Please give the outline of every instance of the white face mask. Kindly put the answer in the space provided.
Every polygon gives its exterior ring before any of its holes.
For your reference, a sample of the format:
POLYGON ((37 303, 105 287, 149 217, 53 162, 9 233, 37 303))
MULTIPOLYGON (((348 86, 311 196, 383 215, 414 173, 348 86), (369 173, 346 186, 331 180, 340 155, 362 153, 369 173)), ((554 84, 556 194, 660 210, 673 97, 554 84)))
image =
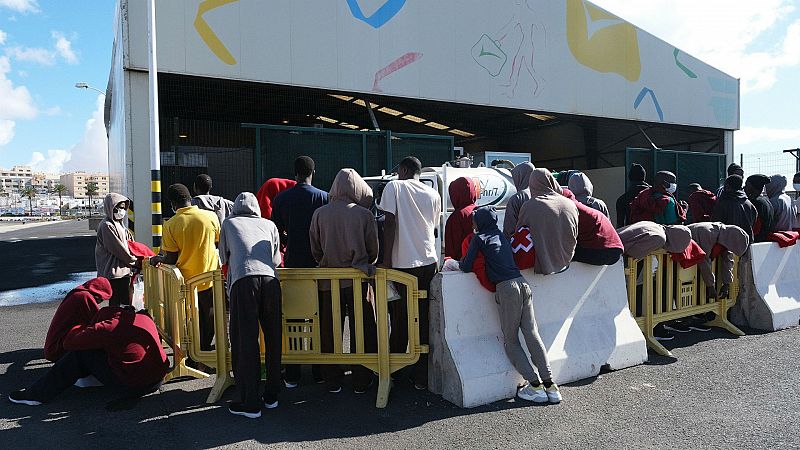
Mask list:
POLYGON ((113 213, 113 218, 116 220, 120 221, 124 219, 126 215, 126 211, 123 209, 115 209, 113 213))
POLYGON ((794 189, 796 192, 800 192, 800 183, 797 183, 793 184, 794 189))
POLYGON ((672 194, 673 194, 676 192, 677 188, 677 184, 675 183, 670 183, 668 187, 666 189, 667 193, 672 194))

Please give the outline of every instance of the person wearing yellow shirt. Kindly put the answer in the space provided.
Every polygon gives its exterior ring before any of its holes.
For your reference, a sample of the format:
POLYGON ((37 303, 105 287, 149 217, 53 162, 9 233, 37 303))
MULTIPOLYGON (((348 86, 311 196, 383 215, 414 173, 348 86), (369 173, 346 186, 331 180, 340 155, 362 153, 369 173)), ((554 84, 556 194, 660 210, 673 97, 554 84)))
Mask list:
MULTIPOLYGON (((161 263, 176 265, 185 280, 219 268, 219 258, 216 251, 216 244, 219 240, 220 232, 220 225, 216 216, 213 212, 202 210, 191 204, 192 197, 187 187, 181 183, 169 186, 167 195, 175 215, 164 224, 161 249, 163 253, 150 259, 150 264, 156 266, 161 263)), ((213 350, 212 343, 214 336, 213 293, 211 283, 199 285, 197 296, 199 313, 200 343, 201 351, 213 350)))

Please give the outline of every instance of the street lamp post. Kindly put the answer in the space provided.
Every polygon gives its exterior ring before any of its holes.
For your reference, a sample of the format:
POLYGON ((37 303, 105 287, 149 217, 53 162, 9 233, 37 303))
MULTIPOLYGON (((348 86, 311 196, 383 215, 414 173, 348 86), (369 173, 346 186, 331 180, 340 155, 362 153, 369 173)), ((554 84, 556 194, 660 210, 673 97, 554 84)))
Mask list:
POLYGON ((88 83, 82 82, 76 82, 74 86, 79 89, 90 89, 95 91, 105 96, 106 94, 105 92, 99 89, 89 85, 88 83))

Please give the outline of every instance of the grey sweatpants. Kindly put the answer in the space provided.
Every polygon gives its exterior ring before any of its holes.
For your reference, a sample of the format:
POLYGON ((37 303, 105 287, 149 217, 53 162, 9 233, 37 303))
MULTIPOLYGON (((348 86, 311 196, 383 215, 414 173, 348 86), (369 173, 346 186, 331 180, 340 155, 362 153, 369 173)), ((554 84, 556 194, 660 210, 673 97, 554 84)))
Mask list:
POLYGON ((506 354, 519 373, 531 384, 536 385, 541 381, 549 381, 553 378, 545 347, 538 332, 534 314, 531 289, 523 277, 519 277, 497 284, 496 289, 495 299, 499 306, 501 328, 504 335, 504 346, 506 354), (521 330, 532 360, 538 372, 533 368, 519 341, 519 330, 521 330))

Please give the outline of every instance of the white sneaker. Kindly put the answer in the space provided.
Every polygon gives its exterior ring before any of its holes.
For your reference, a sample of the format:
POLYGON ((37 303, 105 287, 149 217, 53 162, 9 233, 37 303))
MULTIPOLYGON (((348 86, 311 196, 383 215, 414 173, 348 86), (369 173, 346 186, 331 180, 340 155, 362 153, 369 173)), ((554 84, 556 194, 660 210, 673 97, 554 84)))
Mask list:
POLYGON ((550 403, 556 404, 562 402, 562 397, 559 388, 554 382, 550 387, 546 388, 546 394, 548 399, 550 403))
POLYGON ((267 409, 274 409, 278 407, 279 405, 277 400, 272 403, 270 403, 264 402, 264 407, 267 409))
POLYGON ((96 377, 90 375, 83 378, 78 379, 73 385, 80 388, 99 387, 104 386, 102 382, 98 381, 96 377))
POLYGON ((548 403, 548 396, 544 388, 541 384, 536 387, 531 386, 529 383, 518 389, 517 396, 522 399, 536 403, 548 403))
POLYGON ((291 381, 284 380, 284 384, 286 388, 291 389, 297 388, 298 387, 298 383, 296 382, 289 382, 291 381))

